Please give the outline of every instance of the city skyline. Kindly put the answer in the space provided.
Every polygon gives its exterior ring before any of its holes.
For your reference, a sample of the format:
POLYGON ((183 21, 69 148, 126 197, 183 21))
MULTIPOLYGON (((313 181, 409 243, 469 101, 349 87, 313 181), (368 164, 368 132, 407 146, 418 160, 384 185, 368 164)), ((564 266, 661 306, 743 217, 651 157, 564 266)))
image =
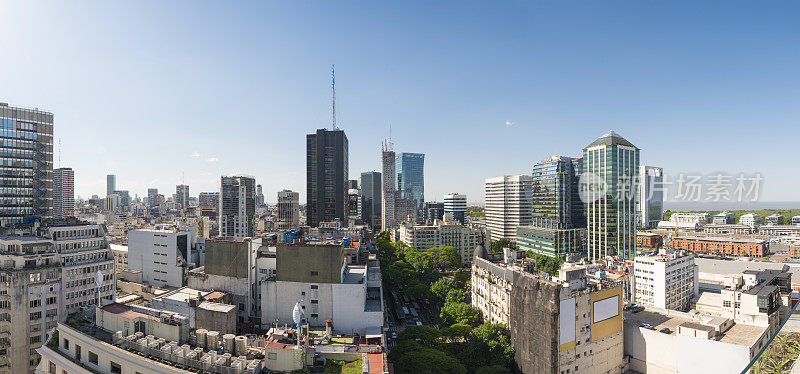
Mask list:
POLYGON ((306 202, 303 135, 330 125, 330 63, 337 64, 337 123, 350 139, 350 175, 380 169, 380 143, 391 125, 395 151, 426 154, 425 190, 429 201, 454 190, 467 195, 472 203, 483 201, 483 179, 499 175, 528 174, 534 164, 554 154, 577 158, 586 142, 612 129, 642 148, 642 164, 662 167, 667 175, 682 173, 763 173, 762 201, 797 201, 792 188, 800 179, 791 172, 791 135, 800 112, 790 104, 798 100, 796 66, 798 34, 792 16, 797 6, 744 7, 747 3, 705 4, 630 4, 622 11, 589 4, 577 12, 552 4, 469 4, 450 7, 412 3, 400 5, 340 3, 301 7, 277 3, 241 3, 219 8, 187 9, 184 4, 168 4, 155 16, 145 4, 35 4, 0 2, 0 43, 21 57, 0 61, 0 84, 0 101, 15 107, 37 108, 54 113, 54 166, 75 169, 75 196, 104 195, 106 174, 117 174, 117 188, 143 198, 149 186, 168 192, 185 181, 193 193, 218 191, 220 175, 250 174, 265 188, 267 201, 274 204, 277 191, 288 189, 301 192, 300 201, 306 202), (771 152, 770 163, 744 152, 748 144, 759 144, 763 155, 771 152), (219 131, 231 122, 240 123, 242 131, 219 131), (43 26, 32 30, 24 24, 35 16, 43 26), (447 144, 430 135, 432 130, 449 135, 447 144), (143 31, 136 22, 149 17, 153 26, 143 31), (212 21, 221 26, 212 31, 200 26, 212 21), (342 19, 363 20, 340 28, 342 19), (456 150, 463 165, 452 165, 456 150), (496 148, 516 150, 514 158, 496 148), (364 19, 385 19, 378 25, 364 19), (139 135, 142 141, 121 141, 139 135))

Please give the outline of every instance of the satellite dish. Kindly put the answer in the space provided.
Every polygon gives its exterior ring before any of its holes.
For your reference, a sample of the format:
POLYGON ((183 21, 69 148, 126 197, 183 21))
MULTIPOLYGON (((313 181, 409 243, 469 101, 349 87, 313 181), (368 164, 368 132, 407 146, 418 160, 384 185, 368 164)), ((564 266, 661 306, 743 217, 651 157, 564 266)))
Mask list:
POLYGON ((298 325, 301 321, 301 319, 304 314, 302 306, 299 304, 303 301, 300 298, 294 307, 292 315, 293 317, 293 322, 298 325))
POLYGON ((98 288, 102 286, 103 278, 103 274, 98 270, 96 274, 95 281, 96 284, 98 288))

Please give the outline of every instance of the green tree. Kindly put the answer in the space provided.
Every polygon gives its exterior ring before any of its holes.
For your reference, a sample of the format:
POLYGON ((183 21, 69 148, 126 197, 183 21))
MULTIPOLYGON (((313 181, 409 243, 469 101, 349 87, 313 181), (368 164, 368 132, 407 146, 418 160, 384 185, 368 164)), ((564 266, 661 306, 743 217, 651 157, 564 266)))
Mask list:
POLYGON ((536 254, 528 250, 528 257, 535 258, 536 264, 538 270, 555 276, 563 263, 563 260, 557 258, 539 254, 536 254))
POLYGON ((492 252, 501 252, 503 248, 509 248, 513 250, 518 250, 519 247, 509 239, 505 238, 501 238, 503 239, 495 240, 491 241, 490 250, 492 252))
POLYGON ((405 374, 432 374, 436 373, 451 374, 467 374, 466 367, 456 358, 445 353, 445 352, 429 348, 424 348, 419 350, 406 353, 394 361, 398 373, 405 374))
POLYGON ((440 317, 444 325, 449 326, 457 323, 468 325, 474 327, 478 326, 481 322, 481 314, 478 309, 468 304, 461 302, 463 303, 446 303, 441 309, 440 317))
POLYGON ((468 345, 463 354, 462 360, 466 360, 470 367, 478 367, 498 365, 504 367, 508 367, 513 363, 515 351, 510 339, 510 335, 505 325, 501 324, 484 323, 473 329, 468 345))
POLYGON ((460 269, 455 273, 454 278, 454 287, 460 289, 465 289, 467 284, 471 281, 471 274, 469 270, 464 269, 460 269))
POLYGON ((466 302, 466 296, 464 291, 456 289, 451 289, 447 294, 445 300, 445 304, 462 303, 466 302))
POLYGON ((440 271, 442 271, 460 268, 461 264, 461 257, 455 248, 451 246, 439 246, 428 249, 425 253, 431 258, 431 266, 440 271))
POLYGON ((432 296, 435 302, 439 305, 443 304, 449 292, 454 289, 453 281, 446 278, 441 278, 432 283, 430 290, 432 296))
POLYGON ((478 368, 475 372, 475 374, 511 374, 510 368, 500 365, 493 365, 491 366, 486 366, 478 368))

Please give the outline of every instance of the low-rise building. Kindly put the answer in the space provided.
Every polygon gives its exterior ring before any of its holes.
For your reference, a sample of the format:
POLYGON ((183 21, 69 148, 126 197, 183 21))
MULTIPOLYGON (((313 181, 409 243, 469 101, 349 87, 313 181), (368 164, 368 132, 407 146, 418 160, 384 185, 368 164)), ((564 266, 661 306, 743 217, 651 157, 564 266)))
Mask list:
POLYGON ((757 229, 761 226, 763 222, 763 218, 759 215, 754 213, 748 213, 741 216, 739 220, 739 224, 748 226, 753 229, 757 229))
POLYGON ((719 225, 728 224, 736 224, 735 215, 731 213, 726 211, 727 212, 722 212, 715 215, 713 218, 711 223, 719 225))
POLYGON ((793 216, 791 220, 792 224, 795 225, 800 225, 800 216, 793 216))
POLYGON ((529 373, 593 373, 623 373, 625 368, 623 348, 622 313, 622 294, 619 285, 591 283, 587 280, 585 267, 561 268, 558 277, 536 273, 531 263, 524 261, 511 263, 496 259, 481 246, 477 249, 472 267, 472 305, 478 308, 488 322, 508 324, 515 351, 515 361, 522 372, 529 373))
POLYGON ((472 263, 472 256, 475 246, 483 242, 484 238, 481 230, 459 224, 455 222, 445 223, 441 221, 437 221, 432 225, 417 225, 407 224, 399 226, 399 240, 405 244, 421 251, 425 251, 431 248, 441 246, 453 246, 460 255, 463 266, 472 263))
POLYGON ((130 269, 142 271, 143 281, 158 286, 181 287, 185 284, 184 275, 191 255, 192 245, 192 236, 189 231, 175 229, 169 230, 142 229, 128 231, 128 263, 130 269))
POLYGON ((647 232, 637 232, 636 237, 637 243, 637 247, 650 248, 660 248, 663 244, 663 236, 658 234, 647 232))
POLYGON ((114 268, 116 273, 118 274, 123 271, 128 270, 128 245, 109 244, 113 254, 115 260, 115 264, 114 268))
POLYGON ((731 235, 747 235, 752 234, 757 230, 749 225, 739 224, 708 224, 703 227, 703 232, 708 233, 714 234, 731 235))
POLYGON ((769 216, 767 216, 764 220, 765 224, 768 225, 783 225, 784 223, 784 217, 781 215, 777 214, 773 214, 769 216))
POLYGON ((222 334, 237 333, 237 315, 236 306, 227 303, 231 298, 226 293, 218 291, 201 291, 184 287, 151 299, 151 307, 172 312, 187 316, 190 328, 205 329, 211 331, 217 331, 222 334))
POLYGON ((769 253, 768 246, 768 241, 760 239, 748 238, 708 237, 681 236, 672 239, 672 244, 675 249, 683 249, 698 254, 733 256, 762 257, 769 253))
POLYGON ((759 228, 759 234, 763 235, 772 236, 797 235, 800 234, 800 226, 796 225, 765 225, 760 227, 759 228))
POLYGON ((536 254, 544 255, 561 259, 567 261, 571 261, 579 258, 585 254, 586 242, 586 228, 575 228, 563 229, 529 226, 522 226, 517 228, 516 243, 519 246, 520 250, 531 251, 536 254))
POLYGON ((678 212, 674 212, 670 217, 669 221, 679 223, 686 223, 697 224, 701 226, 711 222, 711 216, 707 213, 696 213, 678 212))

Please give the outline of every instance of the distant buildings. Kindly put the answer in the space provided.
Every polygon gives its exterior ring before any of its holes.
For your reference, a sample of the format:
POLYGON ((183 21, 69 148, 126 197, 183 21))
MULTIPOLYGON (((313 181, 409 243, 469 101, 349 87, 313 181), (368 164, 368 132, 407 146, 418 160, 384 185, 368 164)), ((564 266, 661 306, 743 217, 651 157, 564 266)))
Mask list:
POLYGON ((753 229, 757 229, 761 226, 763 222, 763 218, 759 215, 754 213, 748 213, 741 216, 739 220, 739 224, 748 226, 753 229))
POLYGON ((675 249, 684 249, 697 254, 706 254, 728 256, 762 257, 769 253, 767 240, 748 238, 726 237, 713 237, 707 236, 703 237, 684 236, 672 238, 672 244, 675 249))
POLYGON ((425 251, 431 248, 441 246, 453 246, 460 255, 462 265, 471 264, 475 246, 483 244, 484 238, 481 230, 469 227, 464 225, 437 221, 437 224, 423 225, 415 225, 411 224, 401 225, 399 229, 399 240, 407 245, 415 248, 421 251, 425 251))
POLYGON ((592 260, 619 255, 626 259, 633 259, 635 255, 635 247, 637 191, 639 163, 639 149, 613 131, 609 131, 586 147, 583 154, 584 176, 587 189, 584 202, 587 206, 587 230, 588 258, 592 260))
POLYGON ((507 175, 485 179, 485 207, 486 225, 490 235, 490 240, 509 239, 513 241, 516 239, 516 231, 518 227, 530 225, 532 221, 532 205, 533 183, 531 175, 507 175))
POLYGON ((425 155, 421 153, 412 153, 402 152, 397 155, 396 160, 397 183, 401 199, 414 200, 417 202, 417 208, 418 216, 422 214, 421 210, 424 202, 424 159, 425 155))
POLYGON ((515 348, 515 360, 521 372, 530 373, 589 373, 622 373, 626 363, 623 352, 622 305, 622 294, 619 286, 588 283, 585 266, 560 269, 558 278, 533 273, 533 264, 525 261, 504 261, 487 252, 482 246, 476 249, 472 269, 471 294, 472 305, 481 310, 485 321, 493 323, 505 323, 511 332, 511 341, 515 348))
POLYGON ((638 227, 647 228, 654 228, 663 218, 663 180, 664 176, 662 168, 640 165, 638 175, 639 179, 638 184, 638 204, 637 209, 638 223, 638 227))
POLYGON ((362 220, 373 229, 379 228, 381 224, 382 198, 382 177, 380 172, 371 171, 361 173, 360 177, 361 215, 362 220))
POLYGON ((467 200, 466 195, 455 193, 448 193, 443 196, 443 208, 444 218, 446 221, 451 220, 459 221, 461 224, 465 223, 467 206, 467 200))
POLYGON ((222 176, 221 181, 219 219, 219 236, 240 237, 253 237, 255 228, 255 179, 251 177, 241 176, 222 176))
POLYGON ((21 186, 17 188, 5 188, 0 202, 0 225, 22 222, 24 217, 36 216, 45 218, 52 217, 53 179, 53 114, 35 109, 12 107, 5 103, 0 103, 0 129, 5 140, 0 146, 0 150, 10 157, 6 162, 8 176, 12 177, 5 186, 14 187, 21 186))
POLYGON ((107 175, 107 194, 106 196, 113 194, 116 189, 116 175, 112 174, 108 174, 110 175, 107 175))
POLYGON ((347 185, 349 168, 348 159, 348 141, 344 131, 336 129, 332 130, 319 129, 315 134, 307 134, 307 224, 312 227, 318 227, 320 223, 339 219, 343 225, 347 225, 347 196, 348 192, 347 185))
POLYGON ((422 221, 426 224, 432 224, 435 220, 444 220, 444 203, 438 202, 424 202, 422 210, 422 221))
POLYGON ((532 173, 532 222, 533 226, 558 229, 579 228, 586 226, 584 207, 579 195, 579 179, 581 172, 581 160, 562 156, 554 156, 534 165, 532 173))
POLYGON ((723 224, 734 224, 736 223, 734 214, 733 214, 729 212, 723 212, 716 214, 712 219, 712 224, 722 225, 723 224))
POLYGON ((530 251, 535 254, 545 255, 567 261, 574 261, 585 255, 586 228, 576 228, 560 229, 544 227, 531 226, 519 226, 516 231, 516 243, 522 251, 530 251))
POLYGON ((651 306, 666 309, 688 311, 690 301, 699 293, 698 270, 694 262, 694 255, 686 255, 674 252, 654 255, 636 256, 634 264, 635 300, 638 305, 651 306))
POLYGON ((58 219, 75 216, 74 175, 74 171, 70 168, 58 168, 53 171, 53 217, 58 219))
POLYGON ((189 196, 189 186, 182 184, 176 186, 176 203, 179 210, 184 211, 188 208, 189 196))
POLYGON ((781 215, 777 214, 773 214, 769 216, 767 216, 764 220, 765 224, 768 225, 783 225, 784 223, 784 217, 781 215))
POLYGON ((277 203, 278 216, 277 227, 280 230, 287 230, 297 228, 299 228, 299 193, 288 190, 283 190, 278 192, 277 203))

